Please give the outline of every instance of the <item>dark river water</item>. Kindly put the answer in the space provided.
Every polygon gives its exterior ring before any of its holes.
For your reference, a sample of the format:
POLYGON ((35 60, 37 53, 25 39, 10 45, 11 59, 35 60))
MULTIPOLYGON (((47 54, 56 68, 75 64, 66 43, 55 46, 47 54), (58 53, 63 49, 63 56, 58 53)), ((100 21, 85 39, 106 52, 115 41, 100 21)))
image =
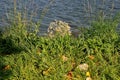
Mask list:
POLYGON ((50 22, 51 22, 56 19, 57 20, 62 20, 69 23, 71 26, 72 24, 72 28, 76 28, 82 26, 89 26, 89 23, 96 18, 96 15, 101 12, 102 12, 101 14, 105 16, 113 16, 117 13, 120 12, 120 0, 0 0, 0 25, 1 27, 8 24, 5 21, 6 18, 11 19, 13 15, 12 16, 12 12, 14 8, 14 1, 17 1, 16 6, 17 4, 17 10, 22 13, 27 13, 28 18, 31 17, 32 14, 34 16, 32 17, 34 21, 42 20, 40 28, 41 33, 45 33, 46 32, 50 22))

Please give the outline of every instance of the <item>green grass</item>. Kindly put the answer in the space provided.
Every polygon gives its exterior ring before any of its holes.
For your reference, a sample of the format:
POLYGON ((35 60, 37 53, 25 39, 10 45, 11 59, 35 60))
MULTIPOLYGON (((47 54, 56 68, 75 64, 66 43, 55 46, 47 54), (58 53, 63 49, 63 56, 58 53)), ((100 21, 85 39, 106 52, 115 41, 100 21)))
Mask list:
MULTIPOLYGON (((46 36, 38 36, 39 28, 41 21, 36 23, 32 22, 32 20, 27 20, 26 16, 25 16, 24 12, 22 13, 16 11, 16 5, 14 2, 14 17, 12 21, 10 21, 10 25, 5 29, 5 31, 0 30, 0 80, 85 80, 87 76, 86 77, 86 72, 90 72, 90 77, 94 80, 120 80, 120 38, 119 31, 117 30, 120 20, 119 16, 109 19, 103 19, 102 17, 98 17, 98 19, 92 23, 91 27, 89 28, 81 28, 80 31, 80 36, 76 38, 72 36, 67 35, 65 36, 58 36, 58 35, 53 38, 50 38, 46 36), (89 67, 87 71, 81 71, 78 67, 81 63, 85 63, 89 65, 89 67), (30 21, 27 23, 25 22, 30 21)), ((46 9, 44 9, 41 18, 43 18, 45 13, 46 13, 46 9)), ((46 6, 47 8, 50 6, 46 6)))
MULTIPOLYGON (((85 80, 86 78, 86 72, 88 71, 81 71, 76 67, 82 63, 87 63, 89 66, 88 72, 89 70, 92 79, 95 80, 120 80, 120 46, 119 48, 120 42, 120 37, 118 31, 116 31, 117 27, 119 23, 119 18, 115 18, 107 20, 103 19, 97 21, 92 24, 90 28, 86 29, 81 33, 82 35, 77 38, 71 36, 65 35, 67 36, 61 37, 57 36, 53 38, 38 36, 37 35, 36 28, 31 31, 28 31, 28 29, 31 30, 31 28, 29 25, 21 23, 23 22, 19 18, 17 23, 12 23, 3 33, 1 30, 0 41, 0 80, 70 80, 68 73, 71 72, 72 76, 72 80, 85 80), (68 58, 66 60, 63 59, 63 56, 68 58), (90 58, 90 56, 92 56, 95 58, 90 58)), ((37 24, 30 23, 37 26, 37 24)), ((21 16, 17 17, 20 18, 21 16)))

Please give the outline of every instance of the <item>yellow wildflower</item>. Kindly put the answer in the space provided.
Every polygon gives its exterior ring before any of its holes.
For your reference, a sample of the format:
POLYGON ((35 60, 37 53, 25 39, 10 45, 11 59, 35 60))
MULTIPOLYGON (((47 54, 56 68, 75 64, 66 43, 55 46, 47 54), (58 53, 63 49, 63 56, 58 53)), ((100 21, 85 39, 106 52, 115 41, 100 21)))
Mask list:
POLYGON ((65 63, 68 59, 64 54, 62 57, 62 59, 65 63))
POLYGON ((90 71, 86 72, 86 76, 89 77, 90 77, 90 72, 88 72, 90 71))
POLYGON ((94 60, 95 57, 92 55, 88 56, 90 58, 88 59, 94 60))
POLYGON ((47 75, 45 76, 49 75, 49 72, 48 71, 43 71, 43 75, 47 75))

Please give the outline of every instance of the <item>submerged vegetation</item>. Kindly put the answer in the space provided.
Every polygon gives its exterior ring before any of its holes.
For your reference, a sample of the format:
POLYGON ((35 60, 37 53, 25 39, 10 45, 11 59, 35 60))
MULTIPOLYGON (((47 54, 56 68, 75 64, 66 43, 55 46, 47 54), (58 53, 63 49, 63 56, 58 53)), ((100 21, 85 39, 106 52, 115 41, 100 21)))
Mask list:
POLYGON ((67 29, 65 31, 61 29, 56 25, 53 26, 53 22, 50 26, 57 27, 59 30, 54 33, 54 37, 51 38, 48 32, 48 36, 38 36, 40 23, 35 23, 31 21, 27 23, 27 19, 20 14, 20 13, 15 12, 15 15, 14 20, 16 21, 11 21, 4 31, 0 30, 0 80, 86 80, 120 80, 120 34, 118 28, 117 30, 120 20, 120 16, 114 17, 110 19, 107 18, 107 19, 100 17, 90 25, 92 26, 88 28, 82 27, 79 30, 79 35, 76 37, 69 31, 70 29, 67 23, 63 22, 67 25, 67 29))

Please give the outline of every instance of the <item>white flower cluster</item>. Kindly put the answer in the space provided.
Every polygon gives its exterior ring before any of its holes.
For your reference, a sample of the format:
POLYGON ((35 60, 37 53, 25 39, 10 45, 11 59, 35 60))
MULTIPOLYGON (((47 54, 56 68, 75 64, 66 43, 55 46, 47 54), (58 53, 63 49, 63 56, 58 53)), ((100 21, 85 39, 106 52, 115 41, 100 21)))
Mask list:
POLYGON ((57 20, 59 21, 56 20, 55 21, 50 23, 49 27, 47 33, 48 31, 48 36, 50 37, 54 37, 55 35, 64 36, 67 34, 67 35, 71 35, 70 26, 69 27, 68 23, 61 21, 57 20))

